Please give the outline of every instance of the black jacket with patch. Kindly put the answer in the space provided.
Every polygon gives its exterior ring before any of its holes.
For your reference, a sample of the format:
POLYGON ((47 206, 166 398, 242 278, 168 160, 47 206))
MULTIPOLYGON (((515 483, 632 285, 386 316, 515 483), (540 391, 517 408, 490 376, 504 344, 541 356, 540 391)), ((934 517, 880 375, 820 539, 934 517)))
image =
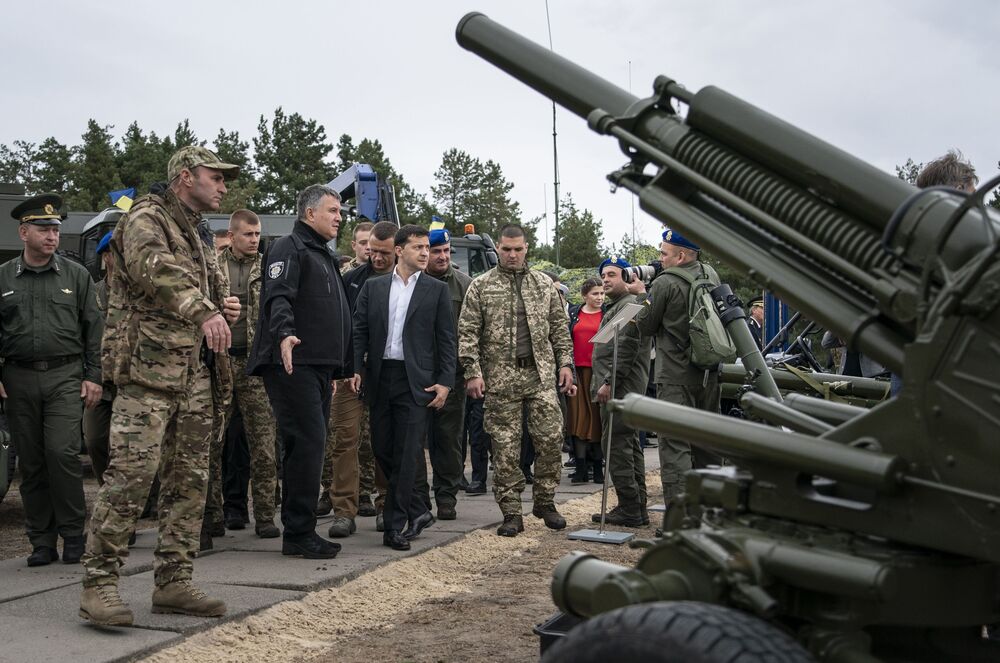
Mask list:
POLYGON ((305 223, 297 221, 290 235, 280 238, 271 244, 262 261, 263 283, 261 290, 259 316, 247 370, 249 375, 260 375, 264 366, 281 364, 280 343, 284 338, 294 335, 302 342, 293 349, 293 364, 332 367, 335 377, 347 377, 353 375, 351 310, 335 254, 329 249, 321 236, 305 223))

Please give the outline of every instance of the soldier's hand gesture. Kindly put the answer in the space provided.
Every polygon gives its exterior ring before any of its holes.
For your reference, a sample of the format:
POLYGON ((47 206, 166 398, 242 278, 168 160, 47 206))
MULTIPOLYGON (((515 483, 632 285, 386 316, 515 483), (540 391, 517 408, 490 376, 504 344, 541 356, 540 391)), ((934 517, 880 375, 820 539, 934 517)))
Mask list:
POLYGON ((291 375, 293 371, 292 351, 294 347, 300 344, 301 342, 297 336, 291 335, 281 340, 280 347, 280 352, 283 366, 287 374, 291 375))
POLYGON ((87 380, 82 380, 80 396, 84 401, 84 406, 89 409, 92 409, 100 402, 103 390, 101 385, 95 383, 87 380))
POLYGON ((226 296, 223 301, 223 314, 229 324, 234 324, 239 318, 241 307, 238 297, 234 296, 226 296))
POLYGON ((575 387, 572 367, 564 366, 558 371, 558 384, 560 392, 571 396, 575 394, 575 387), (573 393, 570 393, 571 389, 573 393))
POLYGON ((468 397, 475 399, 483 398, 485 386, 483 379, 480 377, 473 378, 466 381, 466 389, 468 397))
POLYGON ((427 407, 435 409, 441 409, 445 404, 450 389, 447 387, 439 384, 435 384, 424 389, 425 392, 435 392, 435 398, 429 403, 427 407))
POLYGON ((202 326, 208 348, 214 352, 220 352, 230 347, 231 341, 231 332, 225 318, 220 314, 215 314, 203 323, 202 326))

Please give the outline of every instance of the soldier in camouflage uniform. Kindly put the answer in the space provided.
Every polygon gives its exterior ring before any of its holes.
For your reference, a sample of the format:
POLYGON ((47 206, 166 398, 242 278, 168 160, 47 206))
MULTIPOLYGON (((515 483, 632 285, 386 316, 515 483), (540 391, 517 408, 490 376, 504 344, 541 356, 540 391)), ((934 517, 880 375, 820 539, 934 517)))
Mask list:
POLYGON ((129 555, 126 544, 156 472, 162 481, 159 502, 159 535, 154 564, 153 612, 215 617, 225 614, 225 604, 202 593, 191 584, 191 556, 197 549, 207 485, 210 440, 213 422, 212 380, 206 362, 208 352, 222 353, 230 344, 228 319, 234 322, 240 309, 236 298, 226 298, 219 285, 223 279, 213 250, 207 250, 197 230, 201 211, 217 209, 226 190, 224 178, 237 175, 239 167, 221 162, 216 155, 203 147, 191 146, 177 150, 168 163, 168 188, 163 195, 142 196, 116 228, 111 247, 115 257, 102 350, 103 375, 119 389, 113 406, 110 463, 94 505, 83 563, 85 573, 79 616, 102 625, 131 625, 132 612, 122 601, 118 591, 119 568, 129 555))
MULTIPOLYGON (((459 367, 445 404, 441 409, 433 412, 427 439, 427 446, 433 471, 432 485, 437 506, 437 517, 442 520, 453 520, 457 518, 456 505, 464 468, 464 459, 462 448, 466 400, 463 371, 459 367)), ((451 262, 451 236, 446 229, 436 229, 429 232, 430 255, 425 273, 443 282, 448 286, 454 317, 454 329, 457 343, 457 330, 462 304, 472 278, 457 270, 451 262)), ((425 462, 418 470, 415 490, 421 494, 427 508, 431 507, 425 462)))
MULTIPOLYGON (((241 209, 231 215, 229 226, 231 244, 220 254, 220 263, 229 280, 228 294, 237 297, 241 305, 240 316, 232 327, 233 340, 228 354, 234 380, 234 396, 224 416, 224 422, 228 425, 237 404, 242 415, 250 453, 251 483, 256 534, 262 538, 276 538, 281 534, 274 523, 276 482, 275 423, 261 378, 246 375, 247 353, 251 346, 257 321, 262 278, 261 267, 262 258, 258 251, 261 228, 260 220, 251 210, 241 209)), ((221 474, 213 471, 206 509, 206 520, 211 513, 212 523, 221 523, 223 516, 221 474)), ((218 440, 213 439, 213 467, 221 465, 223 440, 221 435, 218 440)))
MULTIPOLYGON (((650 284, 648 298, 638 284, 632 291, 639 294, 637 302, 648 304, 635 318, 641 334, 656 337, 655 380, 658 398, 665 401, 713 412, 720 412, 720 389, 717 370, 706 371, 693 366, 690 361, 690 334, 688 313, 690 285, 682 277, 662 271, 650 284)), ((703 467, 711 462, 718 462, 717 457, 686 442, 660 435, 658 441, 664 501, 668 504, 682 492, 685 473, 693 467, 703 467)), ((669 229, 663 232, 660 251, 663 268, 679 267, 700 276, 703 271, 716 285, 720 278, 711 266, 699 261, 700 248, 675 231, 669 229)))
MULTIPOLYGON (((636 527, 648 524, 647 501, 644 459, 637 432, 625 425, 622 416, 613 417, 613 426, 609 426, 607 404, 611 397, 612 368, 615 344, 611 342, 593 345, 591 392, 592 401, 600 404, 602 427, 602 446, 610 451, 606 460, 619 504, 606 514, 606 522, 613 525, 636 527)), ((648 380, 651 337, 641 335, 633 319, 618 331, 617 370, 614 377, 615 391, 613 398, 619 399, 630 393, 644 394, 648 380)), ((616 255, 601 263, 599 270, 606 295, 600 328, 606 327, 627 303, 636 303, 636 297, 627 290, 632 280, 628 262, 616 255)), ((595 522, 600 522, 600 514, 594 514, 595 522)))
POLYGON ((554 498, 561 471, 562 418, 553 377, 558 373, 558 389, 565 393, 575 393, 572 344, 568 329, 568 319, 560 296, 549 276, 526 268, 527 243, 522 227, 509 223, 501 231, 499 251, 501 264, 474 280, 468 288, 459 323, 459 360, 465 374, 468 397, 475 398, 485 397, 485 431, 492 439, 495 470, 494 493, 505 520, 496 532, 502 536, 515 536, 523 530, 521 496, 526 480, 519 467, 522 407, 528 407, 527 427, 536 447, 532 513, 552 529, 564 529, 565 521, 555 508, 554 498))

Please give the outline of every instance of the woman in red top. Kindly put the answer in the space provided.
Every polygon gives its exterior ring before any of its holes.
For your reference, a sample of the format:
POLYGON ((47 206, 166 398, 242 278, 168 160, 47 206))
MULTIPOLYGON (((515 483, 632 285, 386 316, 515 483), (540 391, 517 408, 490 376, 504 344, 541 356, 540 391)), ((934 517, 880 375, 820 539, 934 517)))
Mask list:
POLYGON ((594 482, 603 481, 603 456, 601 452, 601 423, 598 406, 591 402, 590 387, 592 372, 592 355, 593 347, 589 340, 598 332, 602 316, 602 306, 604 299, 604 290, 601 280, 591 278, 584 282, 581 289, 584 304, 570 308, 570 330, 573 342, 578 389, 576 395, 567 399, 567 434, 573 442, 576 459, 575 470, 571 480, 575 483, 587 482, 589 468, 592 464, 594 471, 594 482))

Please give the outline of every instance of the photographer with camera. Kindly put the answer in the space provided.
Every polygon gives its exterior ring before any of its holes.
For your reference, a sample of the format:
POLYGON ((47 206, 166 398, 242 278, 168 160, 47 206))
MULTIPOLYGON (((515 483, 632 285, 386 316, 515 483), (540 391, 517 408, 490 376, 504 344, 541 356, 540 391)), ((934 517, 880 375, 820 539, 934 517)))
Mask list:
MULTIPOLYGON (((638 301, 647 305, 635 318, 640 331, 645 336, 654 336, 656 346, 655 379, 658 399, 718 413, 720 406, 720 389, 717 368, 704 369, 694 365, 691 360, 691 341, 689 319, 689 298, 692 279, 706 278, 718 286, 720 278, 711 266, 700 261, 700 248, 677 232, 669 229, 663 232, 660 250, 662 270, 651 281, 648 295, 640 294, 646 288, 638 277, 630 285, 629 291, 638 295, 638 301)), ((659 436, 658 440, 664 500, 668 504, 682 492, 684 473, 693 467, 702 467, 714 461, 712 455, 683 441, 659 436)), ((646 276, 640 270, 637 275, 646 276)))

